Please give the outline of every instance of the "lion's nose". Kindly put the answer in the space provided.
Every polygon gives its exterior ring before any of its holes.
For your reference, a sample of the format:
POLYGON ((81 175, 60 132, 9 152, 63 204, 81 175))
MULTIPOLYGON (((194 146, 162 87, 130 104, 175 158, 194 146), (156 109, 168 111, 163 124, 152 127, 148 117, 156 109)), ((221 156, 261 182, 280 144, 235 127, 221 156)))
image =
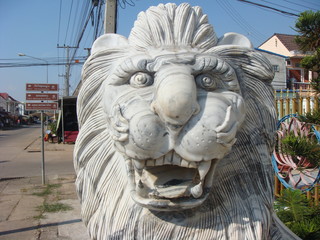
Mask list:
POLYGON ((197 91, 195 82, 193 77, 190 73, 190 69, 182 67, 169 67, 164 70, 158 72, 158 76, 156 79, 156 93, 155 98, 152 104, 153 111, 157 113, 163 121, 173 127, 179 128, 179 127, 184 125, 191 117, 193 115, 198 113, 200 108, 197 102, 197 91))

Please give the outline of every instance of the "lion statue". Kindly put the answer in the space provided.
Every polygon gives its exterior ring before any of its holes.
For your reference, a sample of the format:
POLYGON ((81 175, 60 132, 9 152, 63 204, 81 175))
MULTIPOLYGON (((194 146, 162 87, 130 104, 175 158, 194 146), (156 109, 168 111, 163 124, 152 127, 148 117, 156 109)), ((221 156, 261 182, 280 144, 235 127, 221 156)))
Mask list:
POLYGON ((74 150, 74 163, 77 176, 76 187, 81 203, 81 215, 92 239, 137 239, 141 240, 184 239, 298 239, 278 220, 273 211, 273 172, 270 159, 273 150, 276 125, 276 113, 271 83, 273 76, 272 67, 267 59, 253 49, 250 41, 240 34, 228 33, 218 38, 200 7, 193 7, 188 4, 170 4, 161 4, 140 13, 128 38, 115 34, 106 34, 98 38, 92 46, 92 51, 83 68, 81 89, 78 96, 77 109, 80 130, 74 150))

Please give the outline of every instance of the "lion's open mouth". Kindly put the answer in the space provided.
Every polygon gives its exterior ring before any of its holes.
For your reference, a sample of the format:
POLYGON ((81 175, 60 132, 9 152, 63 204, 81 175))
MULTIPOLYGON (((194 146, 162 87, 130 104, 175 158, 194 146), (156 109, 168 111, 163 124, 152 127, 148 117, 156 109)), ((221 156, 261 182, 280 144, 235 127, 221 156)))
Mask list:
POLYGON ((212 177, 217 160, 193 162, 183 159, 173 151, 170 151, 169 153, 162 157, 155 160, 128 160, 127 162, 130 178, 133 196, 134 201, 143 206, 151 209, 160 210, 187 209, 195 207, 201 204, 207 197, 210 187, 208 179, 212 177))

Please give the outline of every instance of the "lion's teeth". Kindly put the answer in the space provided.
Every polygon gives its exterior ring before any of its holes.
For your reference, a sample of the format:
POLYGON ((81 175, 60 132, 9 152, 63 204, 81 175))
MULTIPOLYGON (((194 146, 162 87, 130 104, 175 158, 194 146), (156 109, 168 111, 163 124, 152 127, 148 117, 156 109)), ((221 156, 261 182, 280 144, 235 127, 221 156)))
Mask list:
POLYGON ((173 154, 174 154, 172 150, 171 152, 165 155, 164 158, 164 165, 171 165, 172 163, 173 154))
POLYGON ((181 158, 180 156, 175 153, 173 155, 172 161, 172 165, 175 165, 180 166, 181 158))
POLYGON ((164 158, 162 157, 160 158, 159 158, 155 160, 155 164, 156 166, 160 166, 164 165, 164 158))
POLYGON ((203 191, 202 183, 200 181, 200 183, 191 188, 190 191, 191 193, 194 198, 198 198, 202 195, 203 191))
POLYGON ((185 167, 188 168, 188 164, 189 165, 187 161, 183 159, 181 159, 180 167, 181 165, 181 167, 185 167))
POLYGON ((210 169, 211 163, 211 161, 204 161, 200 162, 200 163, 198 167, 198 170, 200 178, 200 181, 203 181, 205 177, 210 169))
POLYGON ((188 168, 197 168, 197 164, 194 162, 188 162, 188 168))
POLYGON ((146 162, 146 166, 155 166, 155 161, 157 160, 147 160, 146 162))

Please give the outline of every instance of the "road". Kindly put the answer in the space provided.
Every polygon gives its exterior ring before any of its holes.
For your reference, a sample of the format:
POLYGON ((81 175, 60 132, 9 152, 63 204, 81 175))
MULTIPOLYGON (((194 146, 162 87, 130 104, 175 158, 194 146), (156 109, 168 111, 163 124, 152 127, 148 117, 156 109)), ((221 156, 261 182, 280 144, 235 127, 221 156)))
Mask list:
MULTIPOLYGON (((41 149, 41 141, 40 137, 41 133, 41 129, 40 124, 37 125, 25 126, 21 128, 6 130, 0 130, 0 179, 7 178, 42 176, 42 171, 41 164, 42 160, 41 149)), ((45 142, 45 175, 72 174, 74 171, 72 160, 73 145, 69 144, 54 144, 45 142)))

